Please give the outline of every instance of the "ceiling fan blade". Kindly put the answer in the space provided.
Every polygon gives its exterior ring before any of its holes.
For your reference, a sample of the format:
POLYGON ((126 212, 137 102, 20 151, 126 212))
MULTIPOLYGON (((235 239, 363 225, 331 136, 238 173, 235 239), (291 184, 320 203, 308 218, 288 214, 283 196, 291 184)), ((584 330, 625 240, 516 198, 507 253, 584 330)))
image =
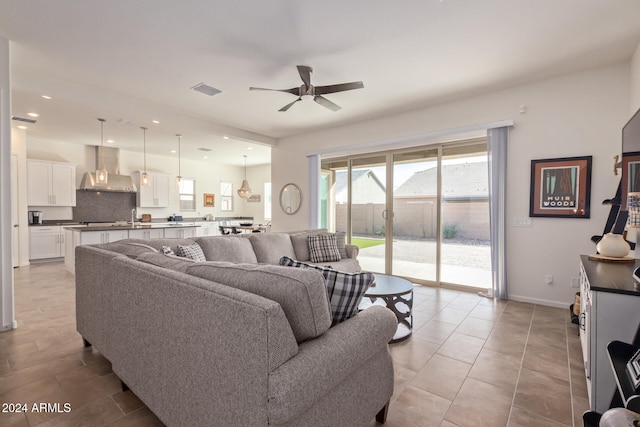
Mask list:
POLYGON ((291 108, 295 103, 301 100, 301 98, 299 98, 294 101, 286 105, 279 110, 278 111, 284 112, 291 108))
POLYGON ((317 95, 314 97, 314 101, 319 104, 335 112, 341 109, 341 107, 326 98, 322 96, 317 95))
POLYGON ((364 88, 362 80, 357 82, 346 83, 340 84, 321 86, 315 86, 315 95, 321 95, 339 92, 351 90, 364 88))
POLYGON ((297 68, 300 76, 305 85, 306 92, 311 87, 310 76, 313 71, 313 68, 308 66, 298 65, 297 68))
POLYGON ((273 91, 276 91, 288 93, 298 96, 300 95, 300 89, 299 87, 288 89, 274 89, 264 88, 254 87, 250 87, 249 90, 273 91))

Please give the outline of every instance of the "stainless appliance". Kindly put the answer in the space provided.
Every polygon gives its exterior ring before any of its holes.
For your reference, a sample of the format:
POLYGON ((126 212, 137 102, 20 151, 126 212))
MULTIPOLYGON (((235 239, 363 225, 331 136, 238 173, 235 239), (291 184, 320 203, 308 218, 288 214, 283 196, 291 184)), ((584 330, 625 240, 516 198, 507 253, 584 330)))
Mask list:
POLYGON ((32 225, 42 225, 43 213, 42 211, 28 211, 29 219, 29 224, 32 225))
POLYGON ((100 183, 96 180, 95 173, 91 172, 86 172, 82 178, 79 190, 102 192, 114 192, 137 193, 137 188, 130 176, 120 175, 119 164, 119 148, 113 147, 107 147, 97 146, 95 150, 96 164, 96 170, 100 164, 108 171, 108 178, 107 183, 100 183))

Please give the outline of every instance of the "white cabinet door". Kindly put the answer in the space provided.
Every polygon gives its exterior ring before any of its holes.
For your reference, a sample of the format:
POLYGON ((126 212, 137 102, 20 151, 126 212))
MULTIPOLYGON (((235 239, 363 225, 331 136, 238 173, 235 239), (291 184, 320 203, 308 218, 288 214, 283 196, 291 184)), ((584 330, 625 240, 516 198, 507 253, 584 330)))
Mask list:
POLYGON ((169 207, 170 175, 161 173, 151 172, 148 173, 150 184, 147 186, 141 186, 141 172, 139 170, 133 174, 136 178, 138 186, 137 203, 139 207, 169 207))
POLYGON ((64 255, 64 236, 61 234, 60 227, 56 226, 51 227, 30 227, 30 259, 37 259, 56 258, 64 255))
POLYGON ((155 181, 155 175, 149 173, 149 185, 145 186, 141 185, 141 175, 139 171, 133 174, 137 180, 138 189, 137 198, 137 203, 139 207, 155 207, 155 193, 154 189, 155 181))
POLYGON ((31 206, 47 206, 51 205, 51 163, 47 162, 35 161, 27 160, 27 204, 31 206))
POLYGON ((174 228, 168 228, 164 229, 164 238, 192 238, 196 237, 196 233, 195 228, 181 228, 178 227, 174 228))
POLYGON ((29 206, 76 206, 76 168, 75 164, 53 162, 34 160, 27 160, 27 201, 29 206))
POLYGON ((164 174, 155 174, 155 191, 156 197, 157 207, 169 207, 170 180, 170 175, 164 174))
POLYGON ((145 239, 149 239, 160 238, 164 237, 164 231, 161 229, 138 229, 136 230, 130 230, 128 234, 129 234, 129 238, 145 239))
POLYGON ((128 231, 130 230, 114 230, 112 231, 108 231, 104 232, 105 236, 106 243, 111 243, 128 238, 128 231))
POLYGON ((93 231, 85 232, 81 232, 80 244, 85 245, 92 244, 96 244, 107 243, 104 240, 104 232, 100 231, 93 231))
POLYGON ((72 164, 65 164, 53 163, 51 171, 51 189, 53 201, 53 204, 57 206, 76 206, 76 167, 72 164))

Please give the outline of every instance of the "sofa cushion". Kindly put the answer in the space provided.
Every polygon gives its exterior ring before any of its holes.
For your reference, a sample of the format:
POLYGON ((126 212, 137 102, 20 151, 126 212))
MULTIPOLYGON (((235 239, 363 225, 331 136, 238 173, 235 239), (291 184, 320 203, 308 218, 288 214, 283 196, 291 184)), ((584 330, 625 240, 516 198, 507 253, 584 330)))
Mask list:
POLYGON ((175 252, 177 249, 177 245, 189 245, 194 243, 194 239, 190 239, 186 238, 185 239, 175 238, 163 238, 141 239, 131 238, 118 241, 125 243, 137 243, 147 245, 154 248, 159 251, 160 251, 163 246, 168 246, 175 252))
POLYGON ((258 262, 267 264, 278 265, 279 259, 284 256, 295 258, 295 253, 292 245, 290 236, 285 233, 254 233, 249 238, 254 250, 258 262))
POLYGON ((195 263, 187 268, 186 272, 191 275, 206 279, 268 298, 280 304, 290 324, 297 342, 299 343, 323 334, 331 325, 331 316, 324 281, 321 275, 314 271, 308 270, 293 271, 280 266, 251 264, 237 264, 225 262, 212 262, 208 261, 203 263, 195 263))
POLYGON ((193 265, 196 261, 188 258, 171 255, 156 252, 141 254, 137 259, 137 260, 142 262, 175 271, 186 273, 187 268, 193 265))
POLYGON ((326 289, 331 308, 333 325, 341 322, 357 314, 358 307, 364 295, 374 281, 375 277, 371 272, 351 273, 341 272, 331 268, 325 268, 316 266, 306 263, 293 260, 287 257, 282 257, 280 261, 280 265, 308 269, 314 269, 320 271, 324 277, 326 282, 326 289))
POLYGON ((144 243, 134 242, 126 240, 121 240, 119 241, 110 243, 95 245, 99 248, 115 252, 125 255, 130 258, 135 259, 142 254, 150 252, 157 253, 157 249, 144 243))
POLYGON ((169 246, 162 246, 159 251, 160 252, 167 255, 175 255, 175 253, 171 247, 169 246))
POLYGON ((299 261, 310 261, 310 255, 307 236, 321 234, 335 234, 338 247, 342 259, 350 257, 347 252, 345 239, 347 234, 344 232, 329 233, 326 229, 313 229, 309 230, 289 232, 289 233, 296 256, 291 258, 293 258, 299 261))
POLYGON ((316 263, 324 262, 339 261, 341 258, 337 243, 336 236, 335 234, 319 234, 315 235, 308 235, 307 238, 310 256, 310 261, 316 263))
POLYGON ((239 263, 258 263, 251 241, 247 237, 235 236, 224 236, 202 237, 196 240, 202 249, 207 261, 217 261, 239 263))
POLYGON ((198 262, 202 262, 207 261, 202 250, 198 243, 194 243, 190 245, 178 245, 176 255, 180 257, 184 257, 198 262))

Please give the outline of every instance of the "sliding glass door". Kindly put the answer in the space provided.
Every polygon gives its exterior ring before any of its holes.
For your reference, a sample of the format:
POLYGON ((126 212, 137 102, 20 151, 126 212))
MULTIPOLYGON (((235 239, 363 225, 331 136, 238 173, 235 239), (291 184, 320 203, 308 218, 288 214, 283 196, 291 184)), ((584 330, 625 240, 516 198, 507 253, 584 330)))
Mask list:
POLYGON ((425 147, 322 161, 321 199, 323 226, 332 230, 347 232, 348 240, 360 248, 358 258, 363 270, 406 277, 417 283, 468 286, 486 289, 490 286, 488 184, 485 140, 454 144, 432 145, 425 147))

